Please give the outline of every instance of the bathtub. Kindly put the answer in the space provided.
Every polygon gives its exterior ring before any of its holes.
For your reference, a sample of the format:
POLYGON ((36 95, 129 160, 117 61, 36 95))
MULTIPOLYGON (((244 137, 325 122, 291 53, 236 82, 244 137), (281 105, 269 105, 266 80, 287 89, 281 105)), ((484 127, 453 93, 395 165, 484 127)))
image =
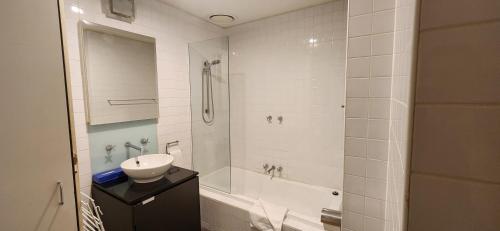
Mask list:
MULTIPOLYGON (((332 231, 340 230, 339 226, 323 224, 320 220, 321 210, 325 208, 341 213, 341 205, 342 191, 328 188, 309 185, 282 179, 277 177, 270 179, 270 176, 234 167, 226 167, 201 177, 199 182, 204 182, 208 184, 213 184, 222 185, 229 174, 228 171, 231 170, 231 194, 221 191, 206 186, 200 185, 200 197, 202 225, 204 230, 217 231, 250 231, 249 211, 258 198, 271 202, 275 204, 287 207, 289 211, 284 222, 283 231, 321 231, 325 230, 332 231), (339 194, 336 196, 331 193, 336 190, 339 194)), ((228 184, 223 188, 229 188, 228 184)))

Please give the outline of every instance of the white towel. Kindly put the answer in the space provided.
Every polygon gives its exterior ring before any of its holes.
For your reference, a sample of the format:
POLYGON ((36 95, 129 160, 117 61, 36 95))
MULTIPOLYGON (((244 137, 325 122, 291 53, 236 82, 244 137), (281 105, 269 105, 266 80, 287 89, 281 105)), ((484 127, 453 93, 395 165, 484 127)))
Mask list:
POLYGON ((282 225, 288 211, 286 207, 279 206, 259 199, 253 206, 250 211, 250 218, 251 224, 250 222, 251 227, 260 231, 282 231, 282 225))

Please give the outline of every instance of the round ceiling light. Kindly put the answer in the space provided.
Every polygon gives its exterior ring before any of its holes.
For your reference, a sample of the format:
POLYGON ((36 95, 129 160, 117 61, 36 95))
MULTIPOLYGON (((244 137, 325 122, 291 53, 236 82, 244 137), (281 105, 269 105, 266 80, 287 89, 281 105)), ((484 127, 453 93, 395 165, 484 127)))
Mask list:
POLYGON ((215 15, 211 15, 209 18, 209 20, 217 24, 229 24, 235 21, 235 17, 231 16, 232 15, 217 14, 215 15))

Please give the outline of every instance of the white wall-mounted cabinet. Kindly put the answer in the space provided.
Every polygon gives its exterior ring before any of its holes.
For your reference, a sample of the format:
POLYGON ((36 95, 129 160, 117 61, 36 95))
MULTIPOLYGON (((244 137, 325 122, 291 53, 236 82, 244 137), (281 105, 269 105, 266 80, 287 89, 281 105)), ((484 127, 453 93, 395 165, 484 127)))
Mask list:
POLYGON ((86 22, 80 22, 80 33, 83 77, 84 81, 87 124, 93 125, 158 118, 158 103, 155 42, 154 38, 86 22))

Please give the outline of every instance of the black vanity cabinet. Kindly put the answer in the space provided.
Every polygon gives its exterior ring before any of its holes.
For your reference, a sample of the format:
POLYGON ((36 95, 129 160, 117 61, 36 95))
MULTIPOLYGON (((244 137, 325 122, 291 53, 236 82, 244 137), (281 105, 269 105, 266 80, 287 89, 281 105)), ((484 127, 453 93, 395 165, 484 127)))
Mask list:
POLYGON ((168 171, 163 179, 155 182, 143 184, 134 183, 132 180, 108 186, 104 186, 96 184, 92 184, 92 196, 103 212, 102 220, 106 231, 197 231, 201 230, 198 177, 196 172, 173 166, 168 171))

